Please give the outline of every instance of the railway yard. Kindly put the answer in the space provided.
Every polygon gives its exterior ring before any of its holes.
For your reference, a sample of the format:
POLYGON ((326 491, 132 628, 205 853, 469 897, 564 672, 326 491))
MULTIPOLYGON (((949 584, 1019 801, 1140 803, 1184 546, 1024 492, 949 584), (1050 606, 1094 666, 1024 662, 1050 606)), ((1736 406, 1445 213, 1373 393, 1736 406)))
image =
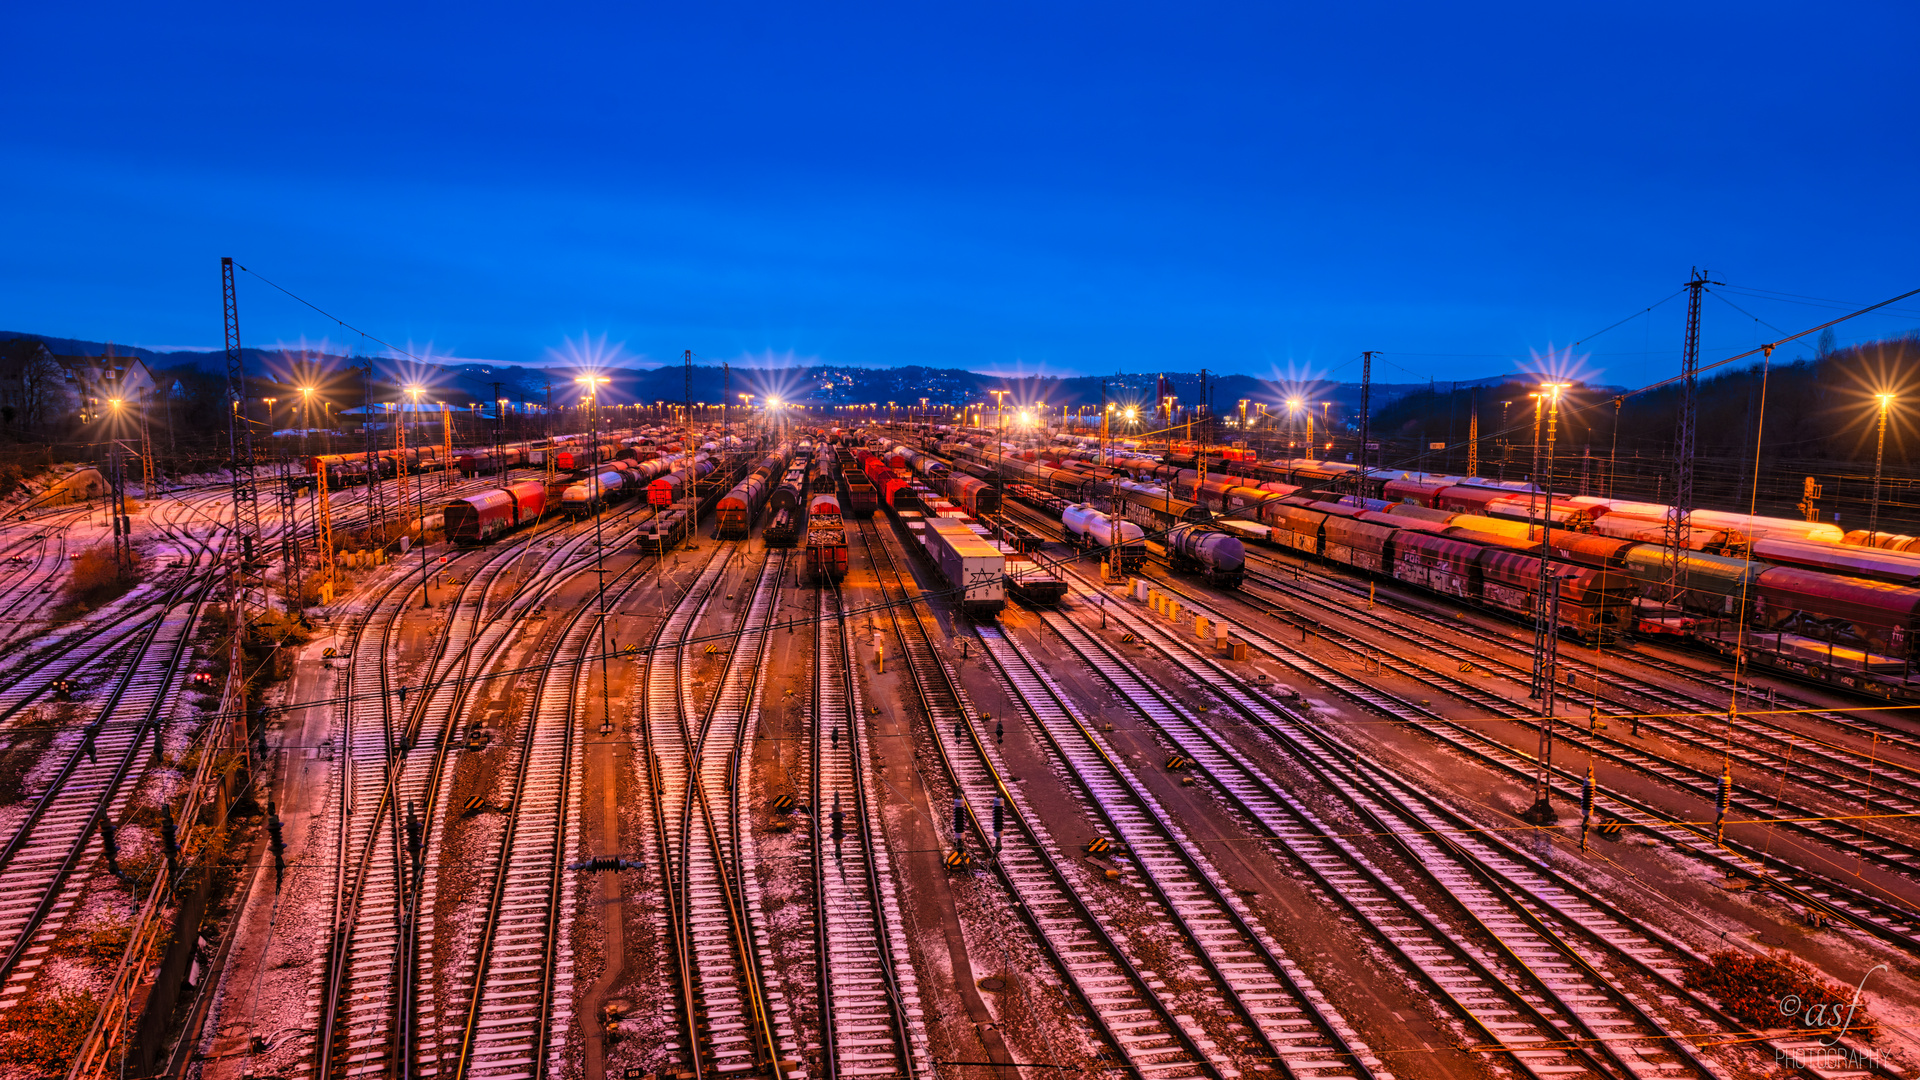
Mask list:
POLYGON ((234 503, 222 477, 139 494, 140 584, 89 612, 61 606, 75 553, 107 533, 93 504, 18 509, 0 534, 0 1035, 56 1042, 41 1064, 0 1063, 0 1076, 568 1078, 1530 1077, 1920 1076, 1920 673, 1920 554, 1807 530, 1696 518, 1697 545, 1653 553, 1647 504, 1577 499, 1458 477, 1355 475, 1329 463, 1269 463, 1052 436, 993 446, 976 431, 905 425, 842 430, 796 424, 701 434, 647 429, 454 454, 433 449, 305 458, 301 491, 260 502, 260 558, 236 551, 234 503), (406 545, 340 552, 326 604, 286 610, 282 538, 315 545, 323 495, 332 536, 418 514, 406 545), (235 621, 273 628, 251 678, 237 685, 235 621))

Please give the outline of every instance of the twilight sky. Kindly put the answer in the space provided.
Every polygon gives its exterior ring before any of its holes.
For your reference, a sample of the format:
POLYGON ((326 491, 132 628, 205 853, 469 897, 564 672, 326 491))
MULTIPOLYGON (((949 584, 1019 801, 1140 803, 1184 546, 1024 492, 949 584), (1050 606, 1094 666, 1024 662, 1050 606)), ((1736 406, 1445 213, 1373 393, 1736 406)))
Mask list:
MULTIPOLYGON (((1760 3, 1545 5, 1322 4, 610 5, 9 5, 0 20, 8 51, 0 107, 0 328, 162 347, 219 344, 218 256, 226 255, 375 335, 441 355, 537 363, 591 338, 630 357, 927 364, 1032 374, 1198 369, 1356 378, 1360 349, 1385 351, 1376 379, 1465 378, 1509 372, 1672 295, 1696 263, 1730 286, 1705 308, 1709 361, 1831 316, 1804 297, 1868 303, 1920 286, 1918 7, 1909 2, 1832 6, 1760 3)), ((1636 385, 1674 370, 1684 306, 1676 300, 1577 349, 1604 381, 1636 385)), ((357 338, 243 276, 242 327, 246 344, 357 338)), ((1841 342, 1920 329, 1920 299, 1841 328, 1841 342)))

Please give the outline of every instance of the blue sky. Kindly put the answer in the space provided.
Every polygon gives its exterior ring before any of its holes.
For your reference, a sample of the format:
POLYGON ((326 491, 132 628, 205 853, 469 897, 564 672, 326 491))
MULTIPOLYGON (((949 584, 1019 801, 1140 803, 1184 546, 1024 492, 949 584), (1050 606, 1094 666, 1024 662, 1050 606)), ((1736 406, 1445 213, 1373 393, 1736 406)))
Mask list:
MULTIPOLYGON (((590 335, 637 357, 786 358, 869 365, 920 363, 1028 374, 1211 368, 1259 375, 1349 372, 1360 349, 1383 350, 1382 378, 1463 378, 1508 372, 1672 294, 1696 263, 1732 287, 1867 302, 1920 286, 1914 4, 1509 5, 581 5, 544 9, 484 4, 445 6, 12 5, 0 19, 10 47, 0 117, 0 328, 159 346, 219 344, 218 258, 225 254, 376 335, 443 355, 535 363, 590 335)), ((1577 349, 1605 381, 1632 384, 1668 375, 1676 362, 1683 309, 1677 301, 1577 349)), ((1731 290, 1706 308, 1709 360, 1821 320, 1822 307, 1731 290)), ((246 344, 357 338, 243 277, 246 344)), ((1841 341, 1920 329, 1920 297, 1901 313, 1850 323, 1841 341)))

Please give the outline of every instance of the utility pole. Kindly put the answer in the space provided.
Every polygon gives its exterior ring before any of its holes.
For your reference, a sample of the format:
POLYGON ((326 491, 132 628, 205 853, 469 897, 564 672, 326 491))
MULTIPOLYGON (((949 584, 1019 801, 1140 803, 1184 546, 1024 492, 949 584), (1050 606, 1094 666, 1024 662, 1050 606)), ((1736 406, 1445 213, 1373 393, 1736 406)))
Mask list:
POLYGON ((694 416, 692 409, 693 354, 689 349, 684 351, 684 384, 687 436, 684 457, 685 466, 689 469, 688 482, 685 487, 689 504, 688 533, 694 532, 692 514, 697 502, 695 491, 697 483, 691 469, 695 453, 694 416))
MULTIPOLYGON (((109 507, 113 535, 116 577, 124 581, 132 573, 132 553, 130 529, 130 517, 127 512, 122 447, 118 436, 109 433, 109 470, 110 494, 109 507)), ((121 414, 121 400, 117 399, 108 416, 115 427, 121 414)))
POLYGON ((550 491, 556 480, 556 465, 557 449, 552 443, 553 433, 552 383, 550 379, 545 382, 545 413, 543 426, 547 447, 543 455, 546 475, 546 483, 550 491))
POLYGON ((222 264, 227 380, 226 390, 229 401, 229 445, 231 464, 231 496, 235 513, 234 531, 238 541, 241 568, 253 560, 260 535, 251 430, 245 415, 246 379, 241 349, 233 259, 223 256, 222 264))
POLYGON ((443 400, 439 402, 443 426, 443 457, 441 473, 441 487, 444 492, 452 485, 451 474, 453 470, 451 426, 451 413, 447 402, 443 400))
POLYGON ((1667 574, 1670 601, 1679 604, 1687 590, 1687 559, 1681 554, 1686 548, 1692 511, 1697 412, 1696 395, 1699 365, 1699 337, 1702 297, 1706 287, 1723 283, 1709 281, 1704 273, 1695 268, 1686 286, 1690 294, 1682 362, 1681 397, 1676 439, 1674 489, 1666 520, 1667 574))
MULTIPOLYGON (((1209 441, 1208 434, 1212 421, 1207 369, 1203 368, 1201 372, 1201 404, 1207 408, 1207 416, 1202 425, 1202 435, 1200 444, 1196 448, 1196 472, 1195 502, 1204 506, 1204 498, 1201 490, 1206 480, 1206 455, 1209 441)), ((1191 437, 1191 425, 1189 425, 1189 437, 1191 437)))
MULTIPOLYGON (((496 381, 492 383, 494 401, 496 412, 496 421, 492 448, 496 460, 500 460, 504 439, 504 400, 501 395, 502 382, 496 381)), ((504 478, 505 471, 504 466, 501 472, 504 478)))
POLYGON ((1365 497, 1368 463, 1368 450, 1370 443, 1370 412, 1371 372, 1372 360, 1378 351, 1363 351, 1363 376, 1360 421, 1359 472, 1355 496, 1365 497))

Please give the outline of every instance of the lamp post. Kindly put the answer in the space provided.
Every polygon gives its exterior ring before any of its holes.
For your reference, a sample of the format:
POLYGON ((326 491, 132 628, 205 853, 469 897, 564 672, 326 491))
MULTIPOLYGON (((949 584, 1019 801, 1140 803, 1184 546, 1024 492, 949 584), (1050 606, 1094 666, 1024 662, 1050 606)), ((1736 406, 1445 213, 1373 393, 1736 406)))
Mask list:
POLYGON ((1552 522, 1552 497, 1551 484, 1559 399, 1568 383, 1543 383, 1534 400, 1547 419, 1543 463, 1538 442, 1536 448, 1535 488, 1545 495, 1541 515, 1541 533, 1532 696, 1540 700, 1540 744, 1537 758, 1539 765, 1535 787, 1536 801, 1522 817, 1537 825, 1551 825, 1557 816, 1550 803, 1558 632, 1557 617, 1559 580, 1550 561, 1552 522))
POLYGON ((1875 394, 1878 401, 1878 431, 1875 467, 1870 514, 1868 547, 1877 547, 1877 525, 1881 496, 1885 438, 1889 406, 1895 395, 1888 393, 1875 394))
POLYGON ((995 459, 996 483, 1004 491, 1003 463, 1004 443, 1004 398, 1009 392, 1003 389, 989 390, 995 398, 998 433, 995 459))
MULTIPOLYGON (((429 585, 430 571, 425 541, 426 535, 424 507, 424 483, 415 482, 416 502, 420 532, 419 547, 422 565, 422 577, 423 609, 431 608, 431 602, 429 585)), ((400 453, 396 465, 400 488, 397 502, 404 516, 405 479, 410 471, 405 455, 406 406, 402 405, 401 423, 397 427, 400 453)), ((416 408, 424 388, 416 383, 404 388, 416 408)))

